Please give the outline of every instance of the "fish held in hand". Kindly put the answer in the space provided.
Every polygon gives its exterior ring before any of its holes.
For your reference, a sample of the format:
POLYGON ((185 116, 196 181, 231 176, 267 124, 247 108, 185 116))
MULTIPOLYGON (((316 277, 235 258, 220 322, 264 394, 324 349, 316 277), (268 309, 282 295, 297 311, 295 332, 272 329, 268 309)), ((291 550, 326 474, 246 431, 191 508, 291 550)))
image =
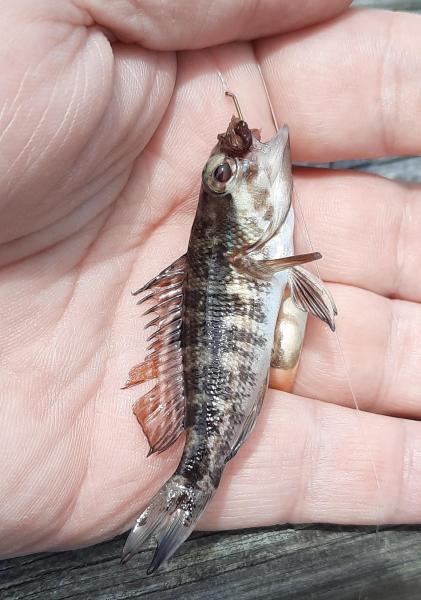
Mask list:
POLYGON ((135 403, 134 412, 149 442, 150 454, 163 452, 173 444, 182 432, 186 432, 184 451, 175 473, 156 494, 136 522, 123 550, 122 562, 127 562, 153 534, 158 543, 148 574, 170 558, 192 531, 218 486, 226 463, 233 458, 250 434, 260 411, 268 383, 270 367, 274 366, 285 380, 285 390, 291 387, 303 340, 306 314, 311 313, 325 322, 334 330, 335 305, 329 292, 318 278, 304 269, 303 264, 322 258, 318 252, 294 256, 293 239, 292 177, 288 129, 283 126, 269 142, 261 142, 259 130, 249 129, 241 114, 232 118, 226 132, 221 134, 203 170, 199 202, 186 253, 136 292, 154 304, 147 312, 157 314, 148 326, 156 326, 145 360, 131 370, 125 388, 156 379, 156 385, 135 403))

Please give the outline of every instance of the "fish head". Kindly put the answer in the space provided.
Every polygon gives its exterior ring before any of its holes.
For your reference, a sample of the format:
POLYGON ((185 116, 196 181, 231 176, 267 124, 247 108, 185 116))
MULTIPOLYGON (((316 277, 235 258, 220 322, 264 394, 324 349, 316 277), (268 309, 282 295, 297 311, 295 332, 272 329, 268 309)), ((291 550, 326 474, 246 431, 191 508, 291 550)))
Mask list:
POLYGON ((208 200, 222 205, 224 210, 230 213, 242 233, 239 237, 246 240, 246 245, 250 247, 261 242, 263 238, 272 237, 279 229, 288 214, 291 204, 292 178, 288 128, 283 126, 269 142, 260 142, 260 131, 250 130, 245 122, 233 116, 226 133, 218 135, 218 142, 205 166, 202 176, 203 185, 206 190, 208 200))

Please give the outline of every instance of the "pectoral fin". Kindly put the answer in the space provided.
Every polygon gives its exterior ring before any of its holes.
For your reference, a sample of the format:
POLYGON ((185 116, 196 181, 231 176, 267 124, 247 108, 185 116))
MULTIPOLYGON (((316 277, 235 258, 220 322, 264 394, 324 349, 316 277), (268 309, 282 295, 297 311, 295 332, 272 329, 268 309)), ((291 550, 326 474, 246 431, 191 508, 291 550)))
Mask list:
POLYGON ((270 279, 277 273, 284 270, 321 259, 322 255, 317 252, 310 253, 286 257, 274 259, 255 259, 250 256, 238 256, 234 258, 232 262, 236 267, 254 277, 262 279, 270 279))
POLYGON ((302 310, 310 313, 327 323, 333 332, 335 329, 334 317, 338 314, 337 309, 331 294, 318 277, 299 266, 290 269, 289 278, 289 284, 291 297, 295 305, 302 310))

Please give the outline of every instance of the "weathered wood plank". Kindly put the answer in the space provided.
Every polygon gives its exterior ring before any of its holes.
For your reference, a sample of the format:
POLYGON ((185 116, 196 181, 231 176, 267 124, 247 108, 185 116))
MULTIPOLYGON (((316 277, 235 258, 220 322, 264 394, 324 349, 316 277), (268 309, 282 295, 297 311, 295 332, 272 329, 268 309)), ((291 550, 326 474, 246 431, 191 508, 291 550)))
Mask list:
MULTIPOLYGON (((353 168, 368 172, 376 173, 389 179, 402 180, 410 182, 421 182, 421 157, 411 157, 406 159, 387 159, 379 161, 367 162, 363 161, 359 164, 353 166, 353 168)), ((341 164, 335 166, 335 168, 340 168, 341 164)))
POLYGON ((395 10, 416 11, 421 11, 421 0, 354 0, 353 6, 360 7, 364 7, 379 8, 395 10))
POLYGON ((208 535, 199 534, 187 541, 165 570, 150 577, 145 576, 145 569, 150 558, 150 550, 141 553, 138 559, 128 566, 120 567, 119 559, 123 538, 83 550, 58 554, 49 554, 4 561, 1 568, 0 595, 3 600, 63 600, 71 598, 75 600, 130 600, 135 599, 168 600, 180 598, 217 600, 236 597, 245 600, 282 598, 293 599, 319 598, 324 600, 379 599, 388 600, 417 598, 421 589, 421 566, 418 557, 421 552, 421 537, 419 528, 401 528, 384 530, 376 533, 374 529, 308 526, 299 528, 277 527, 253 531, 241 531, 208 535))
POLYGON ((421 182, 421 157, 409 157, 404 159, 396 157, 394 158, 385 158, 372 161, 365 160, 343 161, 318 165, 312 165, 317 167, 339 169, 349 169, 373 173, 380 175, 389 179, 397 180, 401 180, 409 182, 421 182))

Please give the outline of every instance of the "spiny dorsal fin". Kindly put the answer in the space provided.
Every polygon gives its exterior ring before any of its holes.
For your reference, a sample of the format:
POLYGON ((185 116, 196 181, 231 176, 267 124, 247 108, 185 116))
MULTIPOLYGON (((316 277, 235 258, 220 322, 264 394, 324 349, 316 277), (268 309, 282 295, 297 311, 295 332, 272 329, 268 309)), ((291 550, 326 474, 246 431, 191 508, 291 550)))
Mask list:
POLYGON ((150 380, 157 379, 156 386, 137 400, 132 409, 141 426, 150 446, 149 454, 162 452, 171 446, 183 431, 184 425, 185 400, 182 367, 181 336, 182 290, 186 260, 184 255, 133 294, 148 292, 137 304, 149 301, 154 303, 144 314, 158 313, 145 327, 157 327, 147 340, 152 342, 147 349, 148 353, 144 361, 131 369, 124 388, 132 387, 150 380))

